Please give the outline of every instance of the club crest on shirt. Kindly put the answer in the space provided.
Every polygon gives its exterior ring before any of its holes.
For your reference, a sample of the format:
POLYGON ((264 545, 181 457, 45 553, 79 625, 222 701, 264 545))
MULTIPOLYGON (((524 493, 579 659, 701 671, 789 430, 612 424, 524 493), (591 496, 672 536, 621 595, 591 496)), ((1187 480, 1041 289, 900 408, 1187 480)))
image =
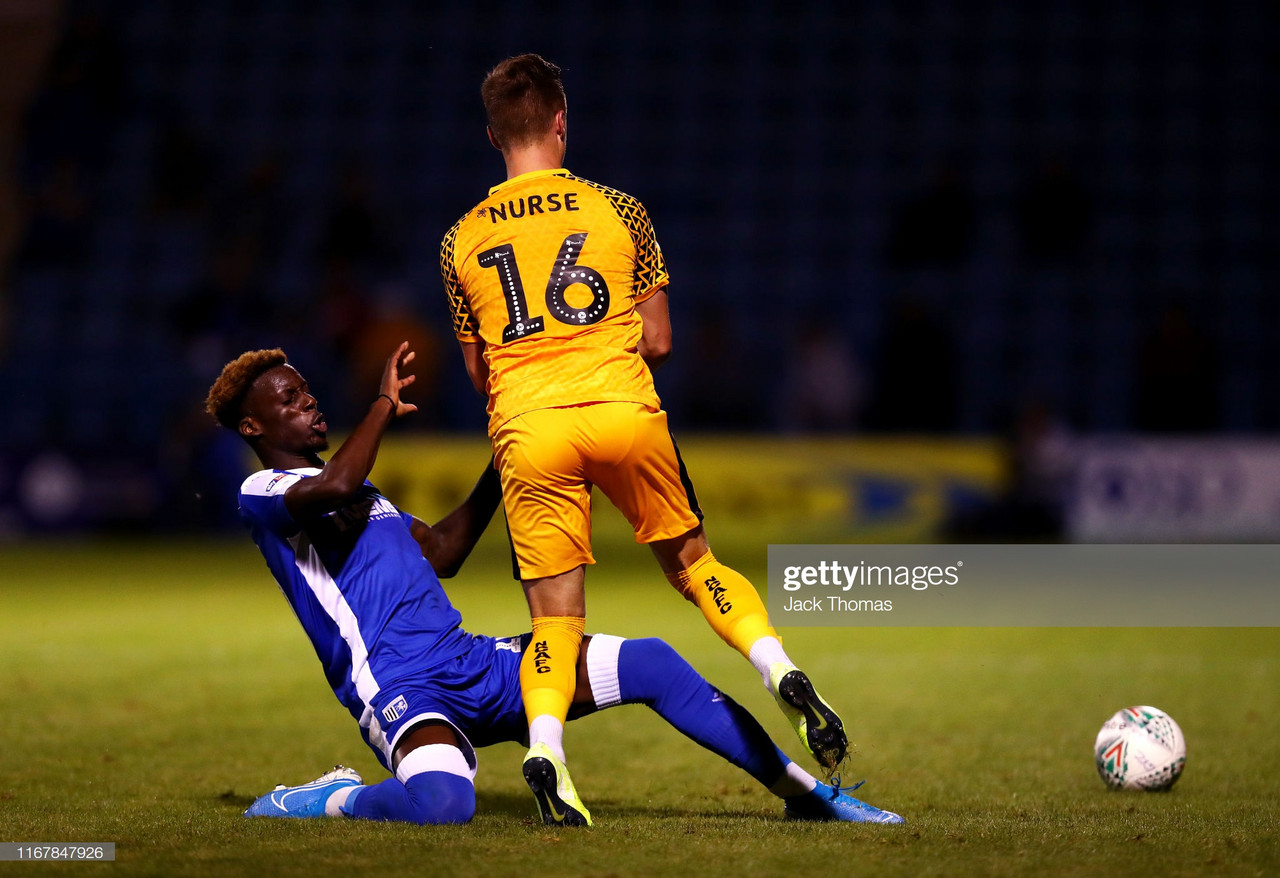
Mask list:
POLYGON ((393 723, 407 712, 407 701, 402 695, 397 697, 381 711, 383 717, 387 723, 393 723))

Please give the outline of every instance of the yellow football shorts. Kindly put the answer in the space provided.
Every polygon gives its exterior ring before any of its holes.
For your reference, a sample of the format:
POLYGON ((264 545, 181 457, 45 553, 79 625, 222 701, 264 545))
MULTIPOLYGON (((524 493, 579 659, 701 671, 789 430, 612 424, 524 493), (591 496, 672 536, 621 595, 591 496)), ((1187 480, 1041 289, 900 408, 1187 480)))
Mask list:
POLYGON ((505 510, 520 579, 530 579, 556 575, 594 561, 591 550, 591 488, 597 485, 632 525, 638 544, 684 535, 699 524, 701 515, 693 489, 668 428, 666 412, 630 402, 603 402, 579 406, 536 409, 505 422, 493 437, 495 456, 502 484, 505 510))

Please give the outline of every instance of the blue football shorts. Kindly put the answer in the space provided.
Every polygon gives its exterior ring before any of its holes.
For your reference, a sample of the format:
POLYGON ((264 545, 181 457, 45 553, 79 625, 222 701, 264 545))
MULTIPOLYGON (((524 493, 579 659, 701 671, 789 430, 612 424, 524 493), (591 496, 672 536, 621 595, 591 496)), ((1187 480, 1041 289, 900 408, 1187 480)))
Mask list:
POLYGON ((530 634, 501 638, 474 634, 467 652, 442 664, 406 674, 383 686, 370 706, 372 715, 368 726, 361 722, 364 738, 384 766, 391 770, 391 758, 403 734, 425 721, 442 721, 450 725, 458 735, 461 748, 474 772, 476 765, 474 748, 507 741, 523 741, 527 735, 527 723, 523 708, 519 672, 523 652, 532 638, 530 634))

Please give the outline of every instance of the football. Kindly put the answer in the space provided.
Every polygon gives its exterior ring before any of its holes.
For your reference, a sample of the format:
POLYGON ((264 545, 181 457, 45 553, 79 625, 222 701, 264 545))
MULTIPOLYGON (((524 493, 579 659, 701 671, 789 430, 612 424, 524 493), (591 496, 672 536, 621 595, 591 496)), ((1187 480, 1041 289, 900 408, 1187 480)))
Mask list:
POLYGON ((1183 734, 1177 723, 1163 711, 1151 706, 1136 706, 1120 710, 1104 723, 1095 740, 1095 759, 1098 773, 1109 789, 1134 789, 1150 791, 1168 790, 1182 774, 1186 757, 1186 746, 1183 734))

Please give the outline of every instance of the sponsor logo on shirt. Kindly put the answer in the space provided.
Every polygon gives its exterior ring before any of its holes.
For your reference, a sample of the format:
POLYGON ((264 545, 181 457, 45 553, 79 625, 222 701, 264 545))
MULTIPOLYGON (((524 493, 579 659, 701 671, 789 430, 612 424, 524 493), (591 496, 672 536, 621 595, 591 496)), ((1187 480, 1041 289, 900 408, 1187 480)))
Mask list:
POLYGON ((400 512, 392 503, 380 495, 372 495, 356 501, 329 514, 330 519, 339 531, 345 531, 354 526, 362 526, 368 522, 389 519, 400 519, 400 512))

